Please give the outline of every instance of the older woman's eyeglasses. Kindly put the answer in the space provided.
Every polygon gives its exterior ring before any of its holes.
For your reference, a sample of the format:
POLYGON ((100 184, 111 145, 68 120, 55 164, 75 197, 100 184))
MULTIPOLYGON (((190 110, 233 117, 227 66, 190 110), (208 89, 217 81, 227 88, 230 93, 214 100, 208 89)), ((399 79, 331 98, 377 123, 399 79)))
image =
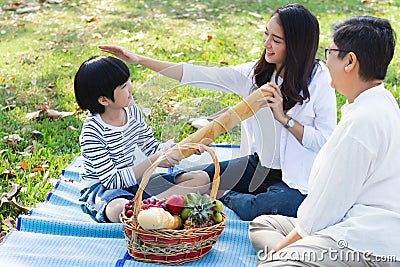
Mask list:
POLYGON ((348 53, 352 51, 339 49, 333 48, 325 48, 325 52, 324 57, 325 55, 325 59, 326 61, 328 56, 331 52, 332 51, 344 52, 348 53))

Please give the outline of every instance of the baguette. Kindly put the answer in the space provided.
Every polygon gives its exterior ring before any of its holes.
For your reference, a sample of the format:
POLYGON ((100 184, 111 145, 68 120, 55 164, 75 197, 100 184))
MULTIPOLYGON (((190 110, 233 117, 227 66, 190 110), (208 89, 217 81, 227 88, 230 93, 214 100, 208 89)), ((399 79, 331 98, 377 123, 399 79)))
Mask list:
MULTIPOLYGON (((188 143, 200 143, 208 146, 220 135, 232 129, 236 125, 254 115, 266 102, 259 101, 262 97, 269 96, 274 96, 271 92, 258 89, 255 91, 246 98, 234 106, 228 109, 212 121, 205 126, 194 133, 190 135, 181 141, 176 148, 171 148, 178 150, 180 145, 188 143)), ((186 158, 190 156, 194 153, 194 150, 189 150, 180 150, 179 152, 182 158, 186 158)))

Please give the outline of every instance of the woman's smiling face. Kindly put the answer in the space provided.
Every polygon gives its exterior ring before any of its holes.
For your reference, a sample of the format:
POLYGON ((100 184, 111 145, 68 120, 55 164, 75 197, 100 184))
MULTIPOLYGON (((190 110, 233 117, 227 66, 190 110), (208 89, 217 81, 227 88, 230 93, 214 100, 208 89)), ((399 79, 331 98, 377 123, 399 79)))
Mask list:
POLYGON ((269 63, 275 64, 277 69, 281 67, 285 60, 286 56, 286 48, 285 37, 282 26, 280 25, 279 14, 274 14, 276 15, 272 16, 267 25, 263 38, 264 46, 266 50, 265 56, 265 60, 269 63))

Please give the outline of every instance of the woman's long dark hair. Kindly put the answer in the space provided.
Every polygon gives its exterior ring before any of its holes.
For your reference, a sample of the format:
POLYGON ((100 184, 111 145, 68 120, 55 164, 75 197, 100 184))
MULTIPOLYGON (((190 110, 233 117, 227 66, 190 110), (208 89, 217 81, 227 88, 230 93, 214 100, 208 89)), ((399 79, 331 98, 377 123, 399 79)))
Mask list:
MULTIPOLYGON (((286 48, 286 56, 281 68, 277 70, 276 83, 279 75, 284 71, 283 82, 281 86, 281 90, 284 97, 284 110, 290 109, 297 103, 302 104, 304 100, 309 99, 310 95, 308 88, 308 84, 311 78, 312 71, 316 63, 315 59, 319 41, 319 24, 317 18, 308 10, 304 6, 297 4, 290 4, 276 10, 271 17, 277 15, 284 32, 286 48)), ((270 82, 272 75, 275 71, 276 65, 265 61, 266 48, 263 53, 256 65, 254 71, 255 82, 258 87, 270 82)))

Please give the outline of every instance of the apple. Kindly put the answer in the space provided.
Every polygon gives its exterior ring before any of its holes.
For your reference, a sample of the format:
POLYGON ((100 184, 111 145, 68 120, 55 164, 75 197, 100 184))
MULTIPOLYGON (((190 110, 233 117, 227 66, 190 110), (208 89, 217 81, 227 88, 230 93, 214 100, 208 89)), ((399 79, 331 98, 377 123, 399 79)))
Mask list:
POLYGON ((174 215, 178 215, 184 207, 185 205, 184 196, 175 194, 168 197, 165 202, 166 203, 166 207, 170 213, 174 215))

